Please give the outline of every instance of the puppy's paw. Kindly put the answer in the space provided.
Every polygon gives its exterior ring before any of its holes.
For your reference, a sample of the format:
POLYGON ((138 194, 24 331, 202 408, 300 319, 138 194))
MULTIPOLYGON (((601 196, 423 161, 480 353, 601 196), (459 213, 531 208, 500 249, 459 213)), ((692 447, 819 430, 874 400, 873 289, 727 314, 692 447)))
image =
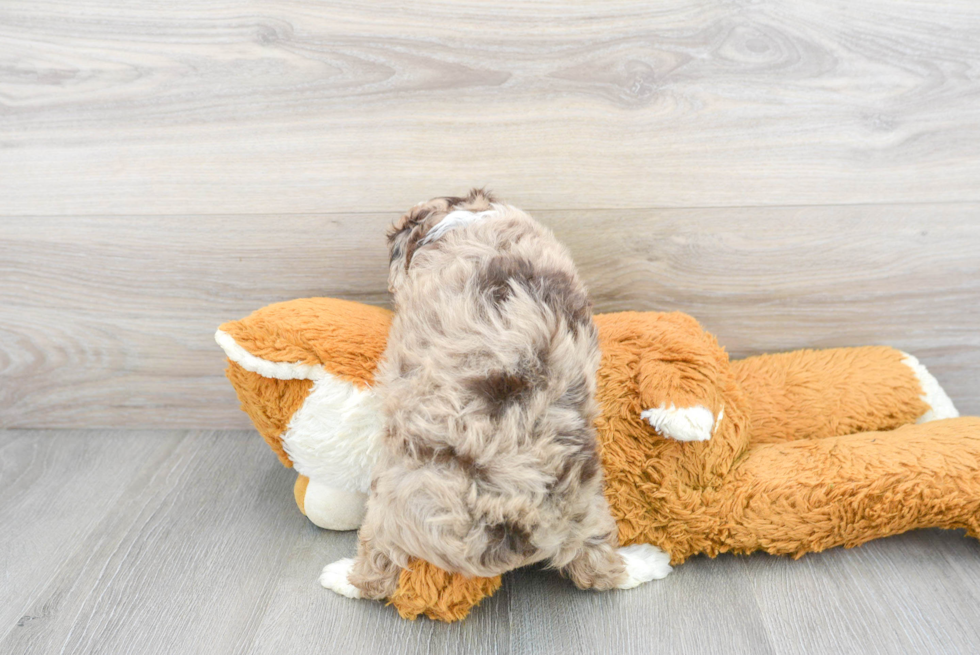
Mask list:
POLYGON ((725 414, 723 408, 719 413, 717 421, 709 409, 700 405, 686 408, 678 408, 673 405, 662 404, 658 407, 645 410, 639 415, 664 436, 680 441, 708 441, 725 414))
POLYGON ((348 575, 353 567, 354 561, 352 558, 346 558, 334 562, 324 567, 319 578, 320 582, 323 587, 341 595, 351 598, 358 599, 362 597, 360 590, 349 582, 348 575))
POLYGON ((673 570, 670 564, 670 556, 665 552, 654 546, 646 544, 637 544, 617 549, 626 564, 626 580, 617 586, 621 589, 631 589, 651 580, 664 578, 673 570))

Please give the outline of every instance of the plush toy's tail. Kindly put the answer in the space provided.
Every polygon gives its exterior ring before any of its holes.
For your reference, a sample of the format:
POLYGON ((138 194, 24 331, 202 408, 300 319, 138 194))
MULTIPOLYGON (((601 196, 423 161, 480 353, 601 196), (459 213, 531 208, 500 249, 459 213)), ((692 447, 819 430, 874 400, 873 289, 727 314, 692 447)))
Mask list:
POLYGON ((729 535, 721 550, 746 553, 756 550, 796 556, 837 546, 849 547, 921 527, 966 528, 974 537, 980 537, 980 417, 964 417, 901 427, 893 431, 864 433, 848 436, 757 445, 751 449, 734 474, 721 513, 728 522, 725 532, 729 535))

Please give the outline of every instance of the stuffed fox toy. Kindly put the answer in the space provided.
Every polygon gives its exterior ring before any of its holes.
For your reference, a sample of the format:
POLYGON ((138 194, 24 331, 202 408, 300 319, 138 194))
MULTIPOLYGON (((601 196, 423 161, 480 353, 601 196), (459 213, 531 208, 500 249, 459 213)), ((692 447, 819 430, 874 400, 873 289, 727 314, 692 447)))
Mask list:
MULTIPOLYGON (((852 547, 876 538, 924 527, 965 528, 972 537, 980 537, 980 418, 960 417, 936 380, 914 357, 888 347, 807 350, 731 361, 721 345, 692 318, 681 313, 623 312, 596 315, 602 358, 596 387, 600 413, 596 422, 608 502, 618 524, 620 544, 652 544, 669 554, 673 566, 696 554, 767 552, 794 556, 838 546, 852 547)), ((299 472, 294 491, 299 509, 317 525, 334 530, 356 529, 361 522, 382 426, 380 407, 371 386, 383 350, 392 313, 385 309, 336 299, 303 299, 268 306, 239 321, 224 323, 215 336, 230 361, 226 372, 246 412, 283 464, 299 472)), ((457 621, 500 586, 500 578, 466 579, 417 560, 403 572, 391 602, 402 616, 457 621)))

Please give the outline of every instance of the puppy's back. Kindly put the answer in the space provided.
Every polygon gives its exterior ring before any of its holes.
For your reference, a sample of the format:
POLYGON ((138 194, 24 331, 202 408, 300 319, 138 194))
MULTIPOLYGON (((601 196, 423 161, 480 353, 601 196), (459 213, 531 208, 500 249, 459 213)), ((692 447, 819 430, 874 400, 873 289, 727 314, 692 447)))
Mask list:
POLYGON ((600 354, 587 296, 569 255, 551 233, 518 209, 494 204, 483 217, 442 231, 436 240, 419 237, 404 270, 393 276, 396 310, 388 350, 379 375, 388 429, 386 452, 378 478, 379 491, 411 517, 396 529, 409 531, 400 537, 424 552, 410 553, 446 567, 476 575, 550 557, 576 528, 573 516, 586 514, 602 481, 593 430, 595 374, 600 354))

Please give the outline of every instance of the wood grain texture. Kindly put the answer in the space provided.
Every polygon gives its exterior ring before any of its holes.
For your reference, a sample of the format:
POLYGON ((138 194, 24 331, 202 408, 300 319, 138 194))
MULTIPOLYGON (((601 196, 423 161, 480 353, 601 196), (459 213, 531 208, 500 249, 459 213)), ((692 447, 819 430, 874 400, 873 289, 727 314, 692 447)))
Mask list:
POLYGON ((35 603, 67 560, 76 555, 81 544, 98 538, 96 528, 113 506, 123 501, 127 489, 149 474, 169 456, 180 436, 176 433, 159 433, 148 439, 138 439, 131 433, 25 432, 3 434, 0 438, 0 596, 0 637, 12 626, 24 627, 46 621, 54 607, 35 603))
MULTIPOLYGON (((0 425, 15 427, 132 426, 145 427, 249 427, 223 374, 223 355, 211 339, 219 323, 241 317, 270 302, 305 296, 334 296, 379 304, 387 302, 384 230, 394 214, 147 217, 19 217, 0 221, 0 377, 0 425)), ((890 344, 916 354, 938 376, 963 413, 980 413, 980 218, 980 204, 779 208, 544 211, 535 213, 571 248, 599 311, 636 310, 685 311, 699 318, 735 356, 808 347, 890 344)))
POLYGON ((408 623, 380 603, 347 600, 322 589, 316 579, 323 564, 355 552, 355 534, 319 531, 297 512, 290 493, 293 473, 281 467, 261 440, 250 432, 73 432, 0 431, 0 544, 4 549, 0 652, 27 655, 46 653, 376 653, 564 654, 581 652, 783 654, 824 653, 975 653, 980 642, 980 570, 976 567, 980 544, 958 532, 922 531, 793 560, 762 555, 692 559, 663 580, 627 592, 581 592, 552 572, 530 569, 505 576, 503 588, 462 623, 447 625, 423 619, 408 623), (62 497, 51 491, 63 480, 62 497), (78 501, 78 511, 68 511, 70 500, 78 501))
POLYGON ((6 214, 194 214, 397 210, 448 189, 486 183, 524 207, 578 208, 980 201, 980 7, 972 0, 760 1, 686 0, 585 3, 433 0, 415 3, 286 1, 145 3, 139 0, 7 0, 0 9, 0 177, 6 214))
POLYGON ((749 581, 768 634, 777 652, 841 653, 853 655, 944 652, 967 653, 980 648, 980 613, 977 590, 980 573, 975 565, 964 568, 965 562, 976 561, 980 548, 975 540, 962 538, 962 533, 929 530, 914 532, 850 550, 836 549, 806 557, 792 564, 762 555, 739 559, 743 577, 749 581), (900 583, 904 591, 895 595, 893 586, 912 566, 916 572, 900 583), (786 625, 821 625, 817 630, 786 630, 786 625), (916 628, 930 623, 929 635, 916 628), (836 600, 830 603, 820 602, 830 594, 836 600), (882 625, 894 626, 892 630, 880 631, 882 625))
MULTIPOLYGON (((98 483, 114 488, 120 498, 97 524, 86 524, 91 534, 75 544, 75 551, 55 568, 55 575, 24 613, 37 619, 10 626, 0 650, 12 653, 240 652, 264 612, 271 584, 278 578, 288 547, 303 530, 304 517, 282 511, 282 501, 290 498, 289 474, 279 470, 264 448, 249 447, 241 435, 185 433, 166 458, 151 468, 137 461, 142 474, 127 484, 105 475, 98 483)), ((128 439, 137 443, 157 439, 157 435, 133 431, 128 439)), ((42 535, 46 539, 59 538, 60 530, 53 529, 42 535)), ((75 463, 65 467, 67 473, 80 465, 75 463)), ((97 440, 104 438, 95 432, 88 437, 97 440)), ((3 526, 16 532, 20 526, 3 526)))

